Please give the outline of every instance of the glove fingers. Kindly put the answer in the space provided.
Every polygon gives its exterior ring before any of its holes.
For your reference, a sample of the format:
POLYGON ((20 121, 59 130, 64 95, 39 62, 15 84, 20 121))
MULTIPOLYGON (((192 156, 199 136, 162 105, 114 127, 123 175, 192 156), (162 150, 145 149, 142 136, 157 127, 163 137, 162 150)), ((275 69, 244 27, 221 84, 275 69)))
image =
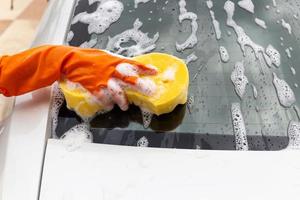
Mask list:
POLYGON ((151 79, 143 78, 138 78, 136 84, 135 86, 134 84, 134 89, 142 94, 147 95, 145 96, 150 96, 155 95, 153 94, 157 91, 157 87, 155 83, 151 79))
POLYGON ((146 65, 134 60, 129 59, 122 62, 125 63, 126 63, 136 66, 138 71, 137 71, 139 75, 156 75, 158 71, 158 69, 154 66, 150 65, 146 65))
POLYGON ((113 75, 116 78, 123 81, 124 82, 134 85, 136 84, 138 77, 138 69, 137 67, 127 63, 122 63, 118 65, 117 66, 113 75))
POLYGON ((109 79, 107 87, 109 92, 110 92, 112 98, 115 103, 119 106, 121 110, 126 111, 128 108, 128 102, 124 91, 121 87, 116 79, 112 78, 110 79, 109 79))
POLYGON ((105 110, 111 110, 114 106, 114 102, 110 93, 107 88, 102 88, 97 92, 92 93, 94 94, 98 101, 100 101, 101 105, 103 105, 105 108, 105 110))

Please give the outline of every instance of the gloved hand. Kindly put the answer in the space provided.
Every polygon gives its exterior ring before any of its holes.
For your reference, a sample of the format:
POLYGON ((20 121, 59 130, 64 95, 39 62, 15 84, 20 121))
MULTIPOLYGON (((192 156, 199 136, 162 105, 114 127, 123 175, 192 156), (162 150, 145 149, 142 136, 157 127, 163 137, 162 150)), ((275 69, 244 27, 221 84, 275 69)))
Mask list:
POLYGON ((155 89, 154 83, 148 80, 139 78, 140 74, 151 75, 157 74, 157 70, 153 67, 144 65, 128 58, 115 55, 105 51, 93 49, 82 49, 77 47, 48 45, 30 49, 12 56, 6 56, 0 57, 0 92, 7 96, 17 96, 49 85, 58 80, 67 80, 79 84, 98 98, 104 106, 112 107, 116 102, 122 110, 128 109, 128 103, 123 88, 130 87, 146 95, 151 95, 155 89))

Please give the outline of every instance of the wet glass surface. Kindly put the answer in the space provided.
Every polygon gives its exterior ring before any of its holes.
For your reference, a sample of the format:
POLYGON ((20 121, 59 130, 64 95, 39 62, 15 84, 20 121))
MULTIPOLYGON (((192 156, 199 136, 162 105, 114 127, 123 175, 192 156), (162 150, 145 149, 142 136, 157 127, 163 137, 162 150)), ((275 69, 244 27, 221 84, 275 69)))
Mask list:
MULTIPOLYGON (((281 79, 285 80, 294 92, 296 99, 299 99, 299 81, 298 74, 293 74, 290 67, 298 68, 300 25, 298 18, 299 5, 298 1, 278 1, 276 8, 271 1, 252 0, 255 6, 254 15, 238 6, 236 0, 234 18, 235 22, 244 29, 247 35, 256 43, 266 48, 270 44, 281 53, 281 64, 278 68, 274 66, 268 67, 262 57, 256 59, 252 49, 246 46, 244 57, 238 42, 236 35, 233 29, 226 25, 227 15, 223 8, 225 1, 215 0, 212 10, 215 14, 215 18, 219 21, 222 34, 220 40, 216 39, 214 28, 206 1, 201 0, 187 1, 186 9, 198 15, 197 44, 192 48, 180 52, 176 51, 175 44, 184 42, 191 32, 191 21, 185 20, 181 25, 178 20, 179 10, 178 1, 162 1, 142 3, 134 10, 134 0, 123 1, 124 9, 119 20, 113 24, 102 34, 89 34, 87 30, 88 25, 80 22, 70 25, 70 31, 74 32, 74 37, 69 41, 69 45, 78 46, 87 41, 94 39, 98 42, 90 47, 105 49, 109 38, 133 27, 134 21, 138 18, 143 24, 141 32, 149 32, 149 37, 153 37, 155 33, 159 31, 159 37, 154 51, 172 54, 183 59, 194 52, 198 59, 188 65, 190 76, 189 96, 191 101, 188 106, 178 106, 172 113, 154 118, 149 128, 145 129, 142 124, 142 118, 139 109, 133 106, 126 112, 122 112, 117 108, 107 114, 98 116, 90 123, 95 143, 130 145, 136 146, 142 140, 146 138, 148 145, 153 147, 215 149, 231 150, 236 149, 236 140, 233 128, 231 108, 232 104, 236 102, 240 103, 247 135, 249 150, 277 150, 284 149, 289 144, 288 127, 290 121, 299 121, 295 108, 300 105, 296 102, 293 107, 283 107, 279 101, 273 83, 273 71, 281 79), (236 94, 230 77, 236 61, 243 61, 249 83, 242 99, 236 94), (228 51, 230 58, 229 62, 225 63, 221 61, 219 53, 219 46, 224 46, 228 51), (285 19, 292 27, 291 35, 281 26, 281 19, 285 19), (266 21, 267 29, 260 28, 255 22, 255 17, 266 21), (288 58, 285 50, 292 46, 292 57, 288 58), (258 93, 257 98, 254 97, 251 84, 255 85, 258 93)), ((60 136, 66 131, 82 121, 78 116, 63 105, 59 113, 57 135, 60 136)), ((98 2, 90 4, 87 0, 79 0, 74 12, 74 16, 84 11, 91 13, 96 10, 98 2)))

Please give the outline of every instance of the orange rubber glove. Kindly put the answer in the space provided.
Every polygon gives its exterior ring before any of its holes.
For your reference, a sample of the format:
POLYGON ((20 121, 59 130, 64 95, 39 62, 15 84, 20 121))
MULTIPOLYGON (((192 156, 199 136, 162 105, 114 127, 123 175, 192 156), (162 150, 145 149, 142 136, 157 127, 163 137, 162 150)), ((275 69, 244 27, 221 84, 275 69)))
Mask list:
MULTIPOLYGON (((110 80, 119 80, 123 83, 134 85, 138 84, 138 75, 142 73, 147 74, 154 74, 157 72, 155 68, 149 67, 128 58, 118 56, 101 50, 93 49, 85 49, 67 46, 62 46, 48 45, 27 50, 12 56, 6 56, 0 57, 0 92, 7 96, 16 96, 44 87, 48 86, 58 80, 66 80, 73 82, 78 83, 93 94, 98 93, 98 95, 102 88, 107 88, 110 80), (137 68, 133 68, 131 69, 138 73, 122 73, 122 70, 116 70, 117 66, 123 63, 127 63, 137 68)), ((115 85, 115 81, 114 81, 111 88, 120 94, 120 87, 115 85)), ((114 100, 114 93, 111 95, 114 100)), ((116 101, 121 101, 120 99, 116 99, 116 101)))

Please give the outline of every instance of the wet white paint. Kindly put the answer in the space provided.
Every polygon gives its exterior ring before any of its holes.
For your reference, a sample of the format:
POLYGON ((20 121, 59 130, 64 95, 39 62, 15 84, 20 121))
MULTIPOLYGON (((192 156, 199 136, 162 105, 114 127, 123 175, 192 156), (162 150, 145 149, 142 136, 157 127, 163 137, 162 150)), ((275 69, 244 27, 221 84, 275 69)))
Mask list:
POLYGON ((106 49, 111 51, 115 51, 118 54, 125 54, 130 57, 140 55, 151 51, 156 48, 156 42, 159 38, 159 34, 158 31, 151 39, 148 35, 148 33, 144 33, 138 29, 142 28, 143 23, 138 19, 135 20, 135 21, 132 29, 129 29, 113 37, 109 37, 108 43, 106 49), (123 47, 122 44, 126 43, 131 41, 133 41, 137 44, 130 45, 132 46, 123 47))
POLYGON ((231 109, 233 128, 235 137, 236 149, 237 150, 247 150, 249 149, 248 145, 246 129, 242 113, 239 103, 232 103, 231 109))
MULTIPOLYGON (((94 33, 99 34, 103 33, 106 29, 108 29, 111 24, 117 21, 120 17, 122 13, 124 8, 123 3, 117 0, 105 0, 107 1, 95 0, 99 2, 98 6, 95 12, 91 13, 84 12, 80 13, 73 18, 72 24, 74 24, 80 22, 86 24, 88 24, 88 33, 90 34, 94 33)), ((96 2, 94 1, 89 1, 91 5, 91 3, 96 2)))
POLYGON ((223 62, 227 63, 230 59, 230 58, 229 54, 227 50, 224 46, 220 46, 219 48, 219 52, 222 63, 223 62))
POLYGON ((242 0, 238 2, 238 5, 242 8, 251 13, 254 13, 254 5, 252 1, 253 0, 242 0))
POLYGON ((289 86, 285 80, 281 79, 280 80, 274 71, 273 74, 273 83, 275 87, 277 93, 278 99, 281 105, 285 107, 291 107, 296 101, 296 99, 293 91, 290 86, 289 86))
POLYGON ((245 93, 247 84, 248 84, 248 79, 245 75, 244 73, 245 71, 243 62, 237 62, 234 67, 234 69, 231 74, 231 80, 234 85, 235 89, 236 92, 238 96, 242 99, 245 93))
POLYGON ((259 26, 264 29, 268 29, 267 28, 265 21, 258 18, 255 18, 255 23, 259 26))

